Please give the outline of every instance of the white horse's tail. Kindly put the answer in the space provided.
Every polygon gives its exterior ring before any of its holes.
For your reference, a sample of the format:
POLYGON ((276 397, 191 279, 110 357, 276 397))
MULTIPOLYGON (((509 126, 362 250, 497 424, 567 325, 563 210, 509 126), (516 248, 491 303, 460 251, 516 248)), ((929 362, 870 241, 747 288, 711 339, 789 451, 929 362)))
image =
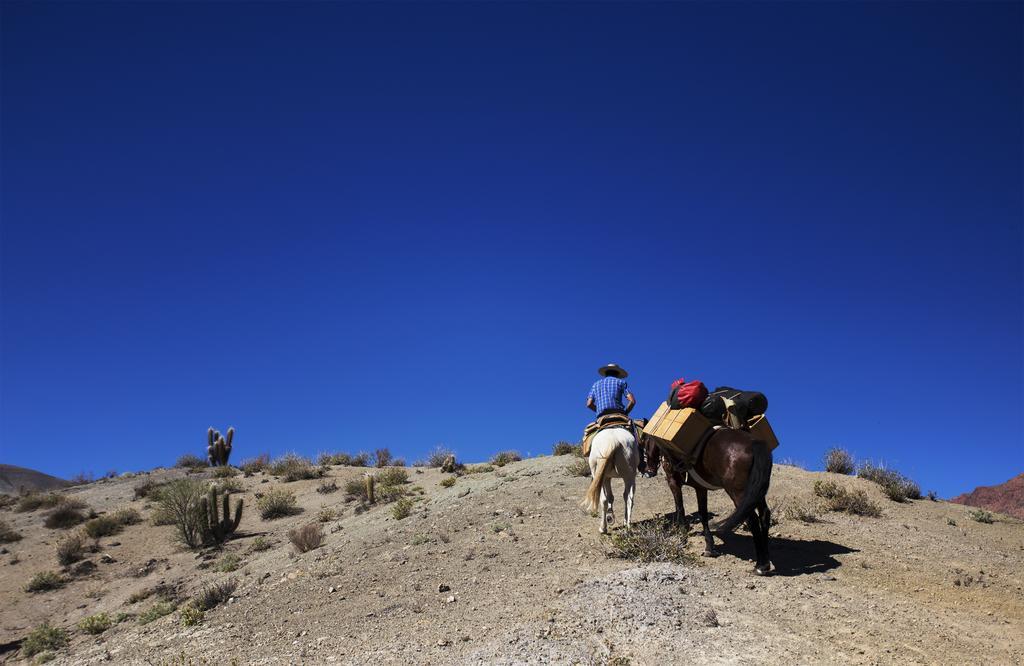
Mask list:
POLYGON ((581 505, 585 509, 592 513, 597 511, 599 502, 600 492, 602 486, 607 465, 611 462, 618 448, 617 444, 612 450, 611 454, 599 461, 591 483, 581 505))

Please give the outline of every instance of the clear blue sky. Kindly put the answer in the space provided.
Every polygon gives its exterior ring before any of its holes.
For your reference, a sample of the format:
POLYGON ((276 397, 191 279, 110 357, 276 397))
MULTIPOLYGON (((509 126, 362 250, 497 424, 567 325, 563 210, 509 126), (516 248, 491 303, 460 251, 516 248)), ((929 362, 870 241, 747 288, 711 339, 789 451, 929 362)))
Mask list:
POLYGON ((206 427, 237 427, 236 455, 387 448, 412 460, 440 442, 472 461, 504 448, 545 454, 558 439, 577 439, 590 413, 582 406, 597 367, 612 360, 628 367, 640 414, 651 414, 677 376, 762 390, 782 445, 775 455, 816 466, 830 444, 891 464, 947 496, 1024 471, 1024 240, 1022 232, 1022 3, 606 4, 2 3, 2 338, 0 460, 59 474, 146 469, 204 449, 206 427))

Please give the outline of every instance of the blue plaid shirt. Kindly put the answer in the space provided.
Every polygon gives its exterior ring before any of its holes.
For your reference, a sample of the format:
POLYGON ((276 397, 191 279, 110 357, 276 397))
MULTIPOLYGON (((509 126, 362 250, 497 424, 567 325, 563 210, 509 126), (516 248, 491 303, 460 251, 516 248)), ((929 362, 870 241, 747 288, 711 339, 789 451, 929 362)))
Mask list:
POLYGON ((588 400, 592 398, 595 402, 596 412, 599 414, 605 410, 614 408, 624 410, 623 396, 631 394, 626 381, 617 377, 607 376, 594 383, 588 395, 588 400))

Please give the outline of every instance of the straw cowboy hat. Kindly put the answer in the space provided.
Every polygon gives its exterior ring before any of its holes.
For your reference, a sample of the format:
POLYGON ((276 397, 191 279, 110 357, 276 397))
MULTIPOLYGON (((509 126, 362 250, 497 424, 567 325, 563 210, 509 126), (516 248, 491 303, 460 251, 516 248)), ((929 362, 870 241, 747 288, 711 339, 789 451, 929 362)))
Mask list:
POLYGON ((616 376, 614 377, 624 378, 628 376, 628 372, 624 369, 614 363, 610 363, 598 369, 598 374, 602 376, 616 376))

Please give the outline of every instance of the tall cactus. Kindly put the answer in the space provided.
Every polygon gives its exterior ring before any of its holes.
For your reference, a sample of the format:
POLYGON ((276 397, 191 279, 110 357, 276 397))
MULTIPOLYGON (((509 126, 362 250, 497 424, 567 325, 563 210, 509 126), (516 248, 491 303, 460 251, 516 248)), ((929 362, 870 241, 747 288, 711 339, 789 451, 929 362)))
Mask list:
POLYGON ((241 519, 243 507, 243 500, 239 499, 236 505, 233 518, 231 517, 229 496, 226 492, 223 497, 222 508, 219 513, 217 498, 218 491, 217 487, 210 487, 207 497, 201 498, 199 507, 201 522, 206 540, 211 543, 222 544, 237 528, 241 519))
POLYGON ((208 461, 211 466, 226 466, 232 449, 232 443, 234 432, 233 427, 229 427, 226 434, 226 438, 213 428, 211 426, 208 430, 208 461))

